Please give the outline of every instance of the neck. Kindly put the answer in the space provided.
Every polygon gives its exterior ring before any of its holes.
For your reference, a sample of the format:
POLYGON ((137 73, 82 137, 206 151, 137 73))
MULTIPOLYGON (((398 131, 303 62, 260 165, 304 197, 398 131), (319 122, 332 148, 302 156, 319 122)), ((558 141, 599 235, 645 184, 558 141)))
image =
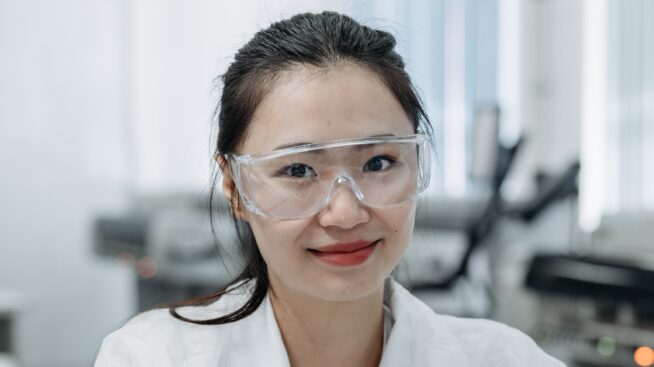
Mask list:
POLYGON ((328 365, 349 366, 379 366, 383 343, 383 284, 372 293, 360 299, 342 302, 327 301, 307 294, 285 288, 271 275, 271 286, 270 299, 290 361, 292 366, 324 366, 328 365))

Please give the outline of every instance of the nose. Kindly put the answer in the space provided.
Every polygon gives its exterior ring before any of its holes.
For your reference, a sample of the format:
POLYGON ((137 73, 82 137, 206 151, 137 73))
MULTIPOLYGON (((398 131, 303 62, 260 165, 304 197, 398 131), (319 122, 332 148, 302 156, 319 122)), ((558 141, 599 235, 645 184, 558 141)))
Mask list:
POLYGON ((336 181, 333 188, 330 193, 328 204, 319 215, 319 222, 322 227, 336 226, 345 229, 349 229, 354 227, 359 224, 367 222, 370 218, 370 214, 368 210, 359 200, 354 190, 358 190, 348 180, 339 178, 336 181))

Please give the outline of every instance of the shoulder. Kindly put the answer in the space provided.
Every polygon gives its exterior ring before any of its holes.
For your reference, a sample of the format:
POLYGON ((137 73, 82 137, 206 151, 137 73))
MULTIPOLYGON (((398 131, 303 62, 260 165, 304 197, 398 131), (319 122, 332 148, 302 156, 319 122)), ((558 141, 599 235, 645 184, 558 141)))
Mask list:
POLYGON ((470 319, 439 315, 434 316, 443 320, 439 323, 446 325, 454 341, 462 346, 463 350, 467 352, 472 365, 487 366, 563 366, 563 364, 545 353, 528 335, 517 329, 495 321, 483 319, 470 319))
POLYGON ((435 354, 444 359, 443 353, 449 353, 452 361, 456 361, 456 365, 475 366, 535 366, 539 367, 552 366, 560 367, 565 365, 548 355, 528 336, 519 330, 492 320, 463 318, 437 314, 425 304, 397 283, 393 281, 392 310, 399 330, 404 329, 419 338, 416 343, 421 345, 420 350, 415 353, 435 354))
MULTIPOLYGON (((112 366, 172 366, 183 365, 190 355, 203 356, 210 361, 219 357, 222 342, 236 323, 205 326, 182 321, 175 318, 171 315, 168 309, 154 309, 135 316, 118 329, 105 337, 96 360, 95 366, 99 367, 112 366)), ((223 295, 216 301, 206 306, 198 306, 184 307, 177 309, 178 313, 187 318, 197 320, 205 320, 222 316, 236 310, 246 302, 250 289, 250 284, 243 284, 243 286, 232 289, 223 295)))

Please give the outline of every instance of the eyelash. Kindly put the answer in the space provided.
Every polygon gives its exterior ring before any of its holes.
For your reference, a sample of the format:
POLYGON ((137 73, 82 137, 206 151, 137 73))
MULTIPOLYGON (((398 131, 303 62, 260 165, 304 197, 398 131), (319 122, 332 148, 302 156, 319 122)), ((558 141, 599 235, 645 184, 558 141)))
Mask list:
POLYGON ((295 167, 299 167, 302 166, 306 167, 306 169, 313 171, 314 175, 315 177, 315 172, 312 167, 309 166, 301 163, 295 163, 286 166, 282 168, 277 172, 276 176, 279 176, 293 178, 307 178, 305 177, 298 177, 294 176, 291 174, 289 174, 289 170, 291 170, 295 167))
MULTIPOLYGON (((295 163, 283 167, 274 175, 278 177, 299 178, 309 178, 304 176, 300 177, 297 177, 290 174, 289 170, 291 170, 295 167, 299 167, 302 166, 309 170, 313 171, 313 176, 317 175, 316 174, 312 167, 302 163, 295 163)), ((384 171, 390 168, 396 161, 395 159, 387 155, 379 155, 371 158, 365 162, 363 169, 364 172, 379 172, 377 171, 371 171, 367 169, 367 165, 374 159, 382 159, 388 162, 389 167, 379 170, 380 171, 384 171)))
MULTIPOLYGON (((396 161, 396 160, 391 157, 387 155, 379 155, 373 157, 366 162, 364 166, 364 172, 371 172, 366 169, 369 162, 370 163, 372 160, 377 159, 382 159, 388 162, 389 167, 387 167, 379 171, 384 171, 390 168, 396 161)), ((374 172, 379 172, 377 171, 371 171, 374 172)))

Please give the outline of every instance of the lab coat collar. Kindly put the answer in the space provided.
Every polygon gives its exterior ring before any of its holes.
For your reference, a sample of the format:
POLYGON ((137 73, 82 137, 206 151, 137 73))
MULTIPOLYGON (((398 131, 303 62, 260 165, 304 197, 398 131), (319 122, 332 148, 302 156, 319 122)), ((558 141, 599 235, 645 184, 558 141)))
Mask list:
POLYGON ((257 310, 252 314, 239 322, 238 332, 233 332, 226 338, 218 365, 223 366, 278 366, 282 367, 291 366, 288 357, 268 294, 257 310))
MULTIPOLYGON (((394 323, 387 343, 384 348, 380 367, 413 366, 428 366, 437 361, 444 366, 466 365, 465 354, 455 340, 447 337, 446 325, 435 318, 432 310, 389 277, 385 283, 385 299, 390 306, 394 323)), ((239 322, 238 332, 231 332, 223 347, 219 365, 232 366, 291 366, 288 357, 269 297, 267 295, 260 307, 253 314, 239 322)))
POLYGON ((461 344, 452 338, 444 319, 436 317, 434 311, 421 301, 411 294, 402 286, 393 279, 389 278, 385 288, 385 297, 388 298, 395 322, 391 330, 389 338, 383 352, 380 367, 387 367, 404 366, 409 367, 428 366, 436 364, 443 366, 467 366, 468 362, 465 357, 466 353, 461 349, 461 344))

